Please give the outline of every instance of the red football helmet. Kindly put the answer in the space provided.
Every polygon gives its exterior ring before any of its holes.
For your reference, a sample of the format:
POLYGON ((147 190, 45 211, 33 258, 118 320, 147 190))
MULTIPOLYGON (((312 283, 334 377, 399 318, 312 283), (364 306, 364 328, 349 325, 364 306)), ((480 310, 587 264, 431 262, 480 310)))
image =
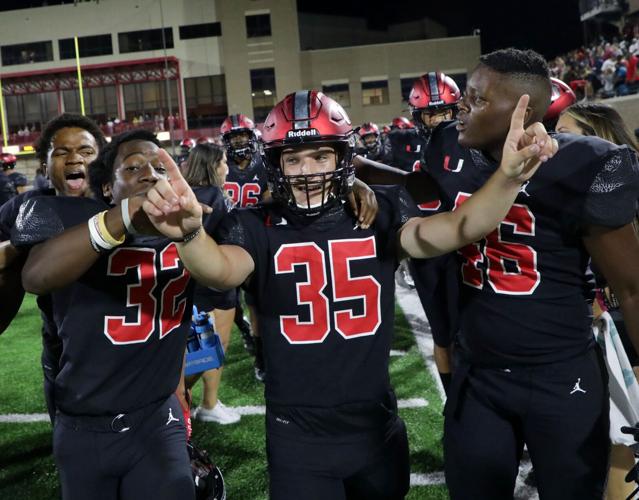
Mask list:
POLYGON ((227 117, 221 125, 220 130, 223 142, 227 150, 227 156, 230 158, 243 159, 248 158, 258 151, 258 143, 255 131, 255 123, 249 118, 242 114, 234 114, 227 117), (232 144, 231 138, 240 134, 248 134, 248 140, 244 142, 232 144))
POLYGON ((556 121, 563 110, 575 103, 577 99, 575 94, 571 88, 564 82, 556 78, 551 77, 552 90, 551 97, 551 102, 543 119, 543 123, 552 126, 549 128, 554 128, 556 121))
POLYGON ((213 138, 206 136, 201 136, 197 138, 196 143, 197 144, 207 144, 214 143, 214 142, 213 138))
POLYGON ((457 108, 458 103, 461 98, 461 93, 455 81, 450 77, 440 72, 430 72, 423 75, 414 81, 409 97, 409 106, 413 120, 419 132, 427 135, 429 127, 424 122, 422 116, 422 111, 431 111, 435 113, 451 109, 455 112, 457 108))
POLYGON ((406 129, 413 128, 413 125, 409 119, 405 117, 401 116, 400 116, 393 119, 390 126, 391 130, 399 128, 400 129, 406 129))
POLYGON ((370 154, 374 155, 378 154, 382 145, 380 133, 379 128, 375 123, 367 122, 357 129, 358 134, 362 140, 362 142, 365 147, 370 154), (366 140, 365 138, 370 135, 374 136, 374 140, 366 140))
POLYGON ((17 159, 15 155, 8 153, 0 153, 0 167, 1 167, 5 170, 7 170, 14 169, 16 165, 17 159))
POLYGON ((183 155, 187 155, 190 151, 196 144, 194 140, 190 138, 184 138, 181 142, 179 146, 180 146, 182 156, 183 155))
POLYGON ((288 95, 273 108, 265 120, 262 135, 264 146, 264 159, 269 181, 269 189, 275 199, 286 204, 293 210, 309 215, 318 213, 326 207, 334 200, 339 200, 349 193, 355 179, 355 170, 352 164, 354 152, 354 137, 350 119, 340 104, 321 92, 314 90, 303 90, 288 95), (284 175, 281 163, 281 153, 285 148, 305 144, 313 146, 329 145, 335 149, 337 156, 337 164, 335 171, 316 174, 284 175), (312 206, 308 192, 318 185, 323 186, 322 201, 320 207, 312 206), (307 192, 307 206, 300 206, 295 198, 293 186, 307 192))

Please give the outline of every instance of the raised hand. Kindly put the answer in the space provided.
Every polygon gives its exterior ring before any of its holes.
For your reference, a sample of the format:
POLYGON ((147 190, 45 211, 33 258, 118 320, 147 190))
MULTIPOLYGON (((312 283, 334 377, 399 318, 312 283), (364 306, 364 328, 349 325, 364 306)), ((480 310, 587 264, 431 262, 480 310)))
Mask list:
POLYGON ((507 176, 522 183, 532 177, 541 163, 546 161, 554 155, 558 148, 557 141, 550 137, 542 123, 537 122, 524 129, 524 121, 526 109, 529 101, 529 96, 525 93, 520 98, 512 115, 509 132, 504 145, 500 167, 507 176))
POLYGON ((147 192, 146 199, 143 204, 143 208, 149 219, 159 232, 171 239, 179 239, 202 226, 202 220, 203 208, 196 198, 194 193, 183 177, 177 166, 169 154, 164 150, 160 150, 158 155, 167 171, 167 179, 161 179, 147 192))

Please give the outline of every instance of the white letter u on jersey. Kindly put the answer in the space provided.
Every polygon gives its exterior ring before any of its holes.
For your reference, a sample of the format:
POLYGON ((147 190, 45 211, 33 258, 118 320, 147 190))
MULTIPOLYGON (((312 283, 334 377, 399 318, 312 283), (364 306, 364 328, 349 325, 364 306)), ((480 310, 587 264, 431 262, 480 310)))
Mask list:
POLYGON ((462 167, 463 167, 464 159, 459 159, 456 168, 453 169, 449 168, 450 158, 447 154, 444 158, 444 169, 448 171, 456 173, 461 171, 462 167))

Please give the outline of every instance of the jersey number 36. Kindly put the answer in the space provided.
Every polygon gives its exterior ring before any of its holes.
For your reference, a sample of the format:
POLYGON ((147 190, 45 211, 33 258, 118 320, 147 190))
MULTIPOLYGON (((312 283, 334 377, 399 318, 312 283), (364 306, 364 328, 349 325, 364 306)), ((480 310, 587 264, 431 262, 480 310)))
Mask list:
MULTIPOLYGON (((495 293, 511 295, 531 295, 540 283, 540 274, 537 268, 537 252, 530 246, 519 243, 504 241, 502 237, 502 231, 505 225, 511 226, 514 235, 535 236, 535 217, 531 211, 526 205, 514 204, 496 230, 487 235, 483 240, 466 246, 458 251, 465 259, 461 269, 462 279, 466 285, 479 289, 483 288, 485 278, 495 293), (486 268, 486 279, 481 268, 486 268)), ((455 209, 470 198, 470 194, 460 192, 455 201, 455 209)))

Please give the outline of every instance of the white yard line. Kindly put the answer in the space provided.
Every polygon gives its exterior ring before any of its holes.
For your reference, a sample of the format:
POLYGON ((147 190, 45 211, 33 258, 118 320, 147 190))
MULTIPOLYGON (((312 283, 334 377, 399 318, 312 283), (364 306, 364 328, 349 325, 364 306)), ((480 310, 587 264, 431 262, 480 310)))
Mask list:
POLYGON ((403 287, 398 284, 396 287, 396 299, 412 329, 418 348, 426 366, 433 378, 442 400, 445 401, 445 395, 434 360, 433 353, 433 340, 429 325, 416 290, 403 287))
MULTIPOLYGON (((46 422, 50 421, 47 413, 21 414, 14 413, 10 414, 0 415, 0 423, 23 423, 46 422)), ((248 416, 253 415, 265 415, 265 406, 259 405, 255 406, 228 406, 242 415, 248 416)), ((398 400, 398 408, 422 408, 428 406, 428 401, 422 398, 412 398, 408 399, 398 400)))
POLYGON ((440 485, 445 484, 445 479, 443 470, 425 474, 419 473, 412 473, 410 476, 410 483, 411 487, 422 486, 440 485))

